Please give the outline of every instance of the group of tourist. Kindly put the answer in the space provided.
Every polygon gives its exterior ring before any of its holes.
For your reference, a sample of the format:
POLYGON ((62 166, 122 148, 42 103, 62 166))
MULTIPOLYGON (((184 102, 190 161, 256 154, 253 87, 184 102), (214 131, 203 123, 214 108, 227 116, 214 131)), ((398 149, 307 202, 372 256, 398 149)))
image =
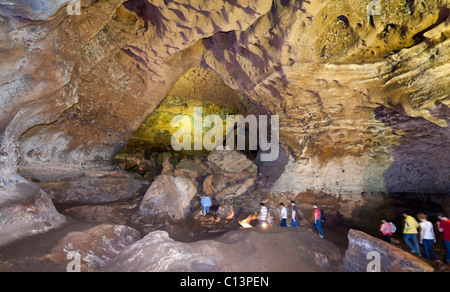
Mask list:
MULTIPOLYGON (((404 218, 403 239, 407 245, 411 250, 411 252, 421 256, 421 251, 419 241, 422 246, 424 257, 429 260, 433 257, 436 261, 441 262, 433 247, 437 240, 434 230, 434 225, 428 219, 427 215, 420 213, 416 215, 419 222, 405 211, 401 213, 404 218)), ((442 214, 438 214, 437 230, 441 233, 443 233, 444 241, 447 251, 444 263, 448 264, 450 259, 450 220, 442 214)), ((396 226, 385 218, 382 218, 380 231, 382 232, 384 241, 391 243, 391 239, 396 230, 396 226)), ((323 212, 319 209, 317 205, 313 205, 314 210, 312 219, 320 237, 323 238, 322 222, 324 221, 323 212)), ((299 210, 294 201, 291 201, 291 226, 297 229, 300 218, 299 210)), ((280 227, 287 227, 288 211, 284 203, 280 203, 281 218, 280 227)), ((268 218, 268 210, 264 203, 261 203, 260 218, 260 225, 264 226, 268 218)), ((206 197, 202 199, 203 211, 203 215, 209 212, 209 208, 212 204, 210 198, 206 197)))
MULTIPOLYGON (((317 205, 313 205, 314 210, 313 217, 314 225, 318 232, 320 237, 323 238, 323 231, 321 226, 324 218, 322 218, 322 212, 317 205)), ((297 229, 298 223, 300 219, 300 214, 297 206, 294 201, 291 201, 291 215, 292 213, 291 226, 297 229)), ((280 227, 287 227, 288 212, 286 207, 285 207, 284 203, 280 203, 281 215, 281 220, 280 227)), ((264 203, 261 203, 260 218, 260 225, 264 224, 267 220, 267 216, 268 210, 264 203)))
MULTIPOLYGON (((436 261, 441 262, 434 249, 433 246, 437 241, 434 230, 434 226, 428 219, 427 215, 421 213, 417 214, 417 218, 420 222, 420 223, 412 216, 408 212, 404 211, 402 215, 404 219, 403 238, 405 242, 411 250, 411 252, 421 256, 419 241, 422 246, 425 259, 431 260, 431 255, 436 261)), ((443 234, 445 245, 447 249, 447 253, 445 258, 444 263, 448 264, 450 259, 450 220, 442 214, 438 214, 437 230, 443 234)), ((382 232, 383 238, 386 242, 391 243, 391 238, 396 230, 395 225, 384 218, 382 218, 380 231, 382 232)))

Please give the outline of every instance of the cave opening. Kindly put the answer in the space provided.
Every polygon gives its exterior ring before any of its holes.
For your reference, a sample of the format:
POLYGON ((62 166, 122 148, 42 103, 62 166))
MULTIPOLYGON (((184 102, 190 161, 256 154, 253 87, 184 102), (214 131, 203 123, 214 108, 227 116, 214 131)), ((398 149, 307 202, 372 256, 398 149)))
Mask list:
POLYGON ((257 161, 259 145, 250 146, 250 123, 244 120, 243 129, 238 129, 238 121, 230 128, 227 124, 227 117, 245 116, 252 115, 257 117, 262 114, 255 105, 244 95, 230 88, 214 73, 200 67, 193 67, 181 76, 158 106, 133 134, 131 138, 127 143, 114 157, 114 163, 123 170, 141 175, 145 179, 152 181, 153 176, 159 174, 163 169, 163 162, 166 158, 174 166, 184 159, 195 159, 204 160, 212 151, 211 146, 207 147, 206 142, 208 138, 219 144, 219 138, 222 142, 222 146, 226 147, 226 138, 233 134, 231 148, 239 150, 251 161, 257 161), (216 125, 216 121, 212 121, 209 125, 205 124, 206 119, 212 116, 219 116, 221 125, 216 125), (183 143, 181 149, 174 149, 172 140, 176 134, 179 139, 175 142, 183 143), (175 125, 177 117, 186 116, 188 125, 183 124, 184 120, 175 125), (211 135, 213 128, 223 130, 223 135, 211 135), (237 147, 238 142, 242 137, 245 142, 245 147, 237 147), (196 145, 199 134, 201 144, 200 148, 196 145), (142 165, 138 165, 141 159, 146 160, 142 165), (196 124, 196 119, 200 121, 201 125, 196 124), (186 137, 191 141, 183 141, 186 137), (238 134, 245 135, 238 138, 238 134))
MULTIPOLYGON (((244 95, 227 86, 215 73, 200 67, 193 67, 180 77, 159 105, 134 133, 131 139, 114 157, 113 164, 121 170, 132 174, 135 179, 147 186, 139 192, 142 197, 141 207, 145 205, 149 193, 164 191, 169 183, 159 183, 163 180, 168 180, 176 185, 178 180, 188 179, 187 186, 191 182, 195 191, 184 206, 186 216, 182 216, 183 220, 173 220, 167 216, 150 216, 152 221, 168 232, 171 237, 179 241, 192 241, 220 235, 231 229, 240 228, 239 222, 259 209, 259 204, 270 188, 271 184, 283 173, 288 160, 286 155, 279 143, 279 139, 275 139, 271 128, 272 122, 270 116, 263 124, 259 123, 265 115, 244 95), (277 144, 277 159, 268 160, 261 157, 268 152, 266 145, 261 150, 260 143, 261 133, 260 126, 267 128, 268 134, 265 141, 277 144), (201 216, 201 199, 205 196, 211 197, 213 203, 207 216, 201 216), (175 141, 187 146, 179 149, 173 146, 175 141), (183 117, 182 123, 174 123, 178 117, 183 117), (216 117, 208 124, 204 123, 210 117, 216 117), (201 149, 196 144, 200 134, 201 149), (209 140, 213 143, 213 147, 206 145, 209 140), (201 123, 198 130, 197 117, 201 123)), ((150 204, 144 213, 156 213, 156 204, 150 204)), ((189 193, 186 183, 180 192, 189 193)), ((172 200, 182 200, 173 196, 172 200)))

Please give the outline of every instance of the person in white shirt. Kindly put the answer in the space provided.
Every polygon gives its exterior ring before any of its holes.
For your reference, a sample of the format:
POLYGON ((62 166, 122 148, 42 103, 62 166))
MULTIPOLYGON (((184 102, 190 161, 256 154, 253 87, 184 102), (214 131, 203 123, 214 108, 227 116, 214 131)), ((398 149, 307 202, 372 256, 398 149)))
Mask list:
POLYGON ((287 209, 282 202, 281 204, 280 202, 281 214, 281 221, 280 226, 283 227, 287 227, 287 217, 288 219, 287 209))
POLYGON ((434 227, 432 223, 427 220, 427 216, 425 214, 421 213, 417 215, 418 219, 422 222, 419 223, 421 231, 420 234, 420 242, 423 246, 424 256, 427 260, 430 260, 430 253, 437 261, 441 261, 440 260, 433 248, 434 243, 436 243, 436 239, 434 231, 434 227))
POLYGON ((264 203, 261 203, 261 207, 260 214, 261 212, 260 219, 260 225, 261 225, 265 222, 267 221, 267 215, 268 211, 267 208, 264 203))

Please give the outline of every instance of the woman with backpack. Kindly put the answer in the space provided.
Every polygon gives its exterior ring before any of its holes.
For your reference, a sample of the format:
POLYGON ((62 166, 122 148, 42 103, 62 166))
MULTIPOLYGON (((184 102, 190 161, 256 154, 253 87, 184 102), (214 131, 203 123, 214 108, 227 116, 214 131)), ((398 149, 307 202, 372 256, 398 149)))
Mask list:
POLYGON ((383 240, 391 244, 391 237, 392 237, 394 232, 392 229, 392 224, 387 220, 385 218, 381 218, 382 225, 381 226, 380 231, 382 232, 383 236, 383 240))

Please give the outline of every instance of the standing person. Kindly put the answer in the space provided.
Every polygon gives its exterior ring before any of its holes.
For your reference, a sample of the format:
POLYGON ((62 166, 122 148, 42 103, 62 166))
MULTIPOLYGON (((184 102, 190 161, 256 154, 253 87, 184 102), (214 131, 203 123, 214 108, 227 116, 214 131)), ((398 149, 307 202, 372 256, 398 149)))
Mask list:
POLYGON ((292 202, 291 200, 292 210, 292 227, 296 228, 298 226, 298 222, 300 218, 298 208, 293 200, 292 202))
POLYGON ((440 221, 439 227, 444 235, 444 242, 447 249, 447 252, 446 257, 444 263, 449 264, 450 258, 450 220, 446 217, 442 215, 437 217, 440 221))
POLYGON ((201 203, 203 207, 203 216, 206 216, 207 213, 209 213, 209 210, 212 205, 211 198, 210 200, 209 196, 206 196, 202 198, 201 203))
POLYGON ((392 225, 391 225, 389 221, 384 218, 381 219, 382 224, 380 230, 383 234, 383 240, 389 243, 391 243, 391 240, 390 240, 393 235, 392 225))
POLYGON ((283 227, 287 227, 287 209, 284 205, 284 203, 280 203, 281 213, 281 221, 280 226, 283 227))
POLYGON ((259 204, 261 205, 260 216, 260 223, 258 224, 262 225, 265 222, 267 221, 268 210, 264 203, 259 204))
POLYGON ((321 225, 322 222, 321 217, 321 211, 316 204, 315 206, 314 204, 314 225, 317 230, 318 230, 320 238, 323 238, 323 233, 321 225))
POLYGON ((402 215, 405 219, 405 223, 403 232, 404 234, 404 240, 405 242, 411 250, 412 253, 416 253, 417 255, 421 256, 420 248, 418 240, 418 229, 419 225, 417 221, 405 211, 404 212, 403 210, 402 215), (413 244, 410 241, 412 238, 413 244))
POLYGON ((430 254, 438 261, 440 261, 439 258, 433 248, 434 243, 436 243, 436 238, 435 236, 433 224, 427 220, 427 216, 425 214, 421 213, 417 215, 418 219, 421 221, 419 225, 420 225, 421 230, 420 235, 420 242, 423 246, 424 257, 428 260, 430 260, 430 254))

